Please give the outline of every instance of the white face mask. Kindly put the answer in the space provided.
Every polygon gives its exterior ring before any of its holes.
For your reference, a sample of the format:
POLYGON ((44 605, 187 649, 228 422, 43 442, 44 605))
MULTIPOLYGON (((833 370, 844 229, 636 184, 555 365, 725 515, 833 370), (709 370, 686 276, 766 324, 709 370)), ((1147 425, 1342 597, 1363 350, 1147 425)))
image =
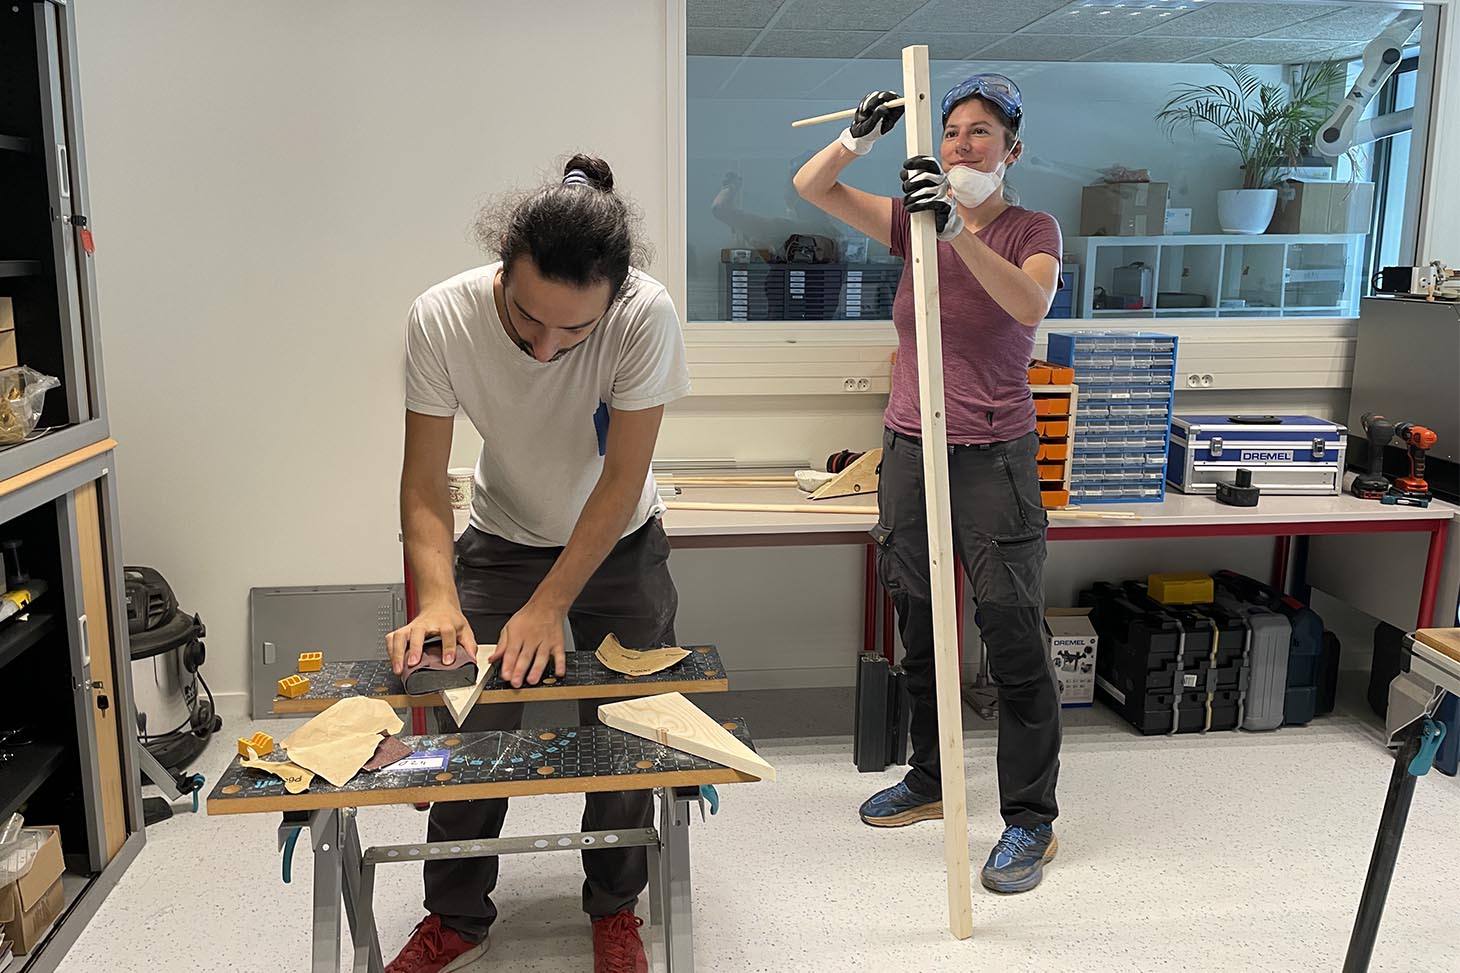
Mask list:
POLYGON ((991 196, 1000 188, 1006 168, 1006 161, 1013 152, 1012 147, 1009 153, 998 163, 993 171, 988 172, 977 169, 969 165, 955 165, 946 173, 951 193, 957 202, 964 207, 975 208, 991 196))

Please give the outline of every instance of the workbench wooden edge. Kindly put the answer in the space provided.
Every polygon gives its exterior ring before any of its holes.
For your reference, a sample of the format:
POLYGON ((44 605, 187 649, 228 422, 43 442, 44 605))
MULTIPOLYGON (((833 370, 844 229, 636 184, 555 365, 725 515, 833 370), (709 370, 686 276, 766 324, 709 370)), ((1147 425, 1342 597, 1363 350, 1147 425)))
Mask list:
MULTIPOLYGON (((669 682, 631 682, 622 684, 567 686, 541 686, 507 690, 484 690, 478 699, 481 704, 591 699, 615 699, 656 695, 675 692, 687 694, 728 692, 728 678, 669 682)), ((323 712, 343 699, 306 698, 290 699, 278 697, 273 701, 272 712, 278 715, 309 715, 323 712)), ((394 709, 439 707, 443 705, 439 692, 420 695, 392 694, 376 696, 360 693, 363 697, 384 700, 394 709)))
POLYGON ((232 797, 214 802, 211 798, 206 802, 206 813, 211 816, 414 804, 421 804, 555 794, 590 793, 703 785, 758 782, 758 778, 728 768, 718 767, 713 769, 645 774, 536 780, 504 783, 471 784, 362 791, 339 791, 253 798, 232 797))

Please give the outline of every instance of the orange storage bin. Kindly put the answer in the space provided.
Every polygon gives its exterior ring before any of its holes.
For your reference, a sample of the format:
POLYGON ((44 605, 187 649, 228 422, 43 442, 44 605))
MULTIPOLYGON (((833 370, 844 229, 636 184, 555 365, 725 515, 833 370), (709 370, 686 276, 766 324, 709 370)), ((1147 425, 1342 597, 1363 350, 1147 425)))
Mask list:
POLYGON ((1063 462, 1069 457, 1069 445, 1065 443, 1040 443, 1037 455, 1037 462, 1063 462))
POLYGON ((1028 372, 1028 384, 1032 386, 1046 385, 1051 384, 1051 368, 1040 363, 1030 365, 1028 372))
POLYGON ((1048 396, 1035 398, 1036 414, 1042 416, 1068 416, 1070 407, 1070 398, 1066 395, 1048 396))
POLYGON ((1069 491, 1062 490, 1047 490, 1041 492, 1041 498, 1042 506, 1047 509, 1061 508, 1069 505, 1070 495, 1069 491))
POLYGON ((1041 437, 1056 438, 1064 438, 1068 436, 1069 430, 1069 420, 1046 420, 1037 423, 1038 433, 1041 437))
POLYGON ((1065 468, 1063 463, 1038 463, 1038 476, 1041 481, 1063 481, 1065 468))
POLYGON ((1075 372, 1073 368, 1065 366, 1051 365, 1051 384, 1056 385, 1070 385, 1074 383, 1075 377, 1075 372))

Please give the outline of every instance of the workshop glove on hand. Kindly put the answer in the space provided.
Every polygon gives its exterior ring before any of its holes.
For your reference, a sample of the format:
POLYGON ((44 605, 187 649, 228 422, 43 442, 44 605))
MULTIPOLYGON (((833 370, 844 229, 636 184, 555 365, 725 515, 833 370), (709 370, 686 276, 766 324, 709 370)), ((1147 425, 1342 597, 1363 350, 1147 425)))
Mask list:
POLYGON ((937 240, 950 242, 963 231, 964 222, 951 195, 948 179, 937 160, 930 156, 913 156, 904 162, 901 174, 904 208, 909 213, 929 211, 935 215, 937 240))
POLYGON ((886 103, 900 97, 897 93, 890 91, 878 91, 867 94, 857 107, 851 125, 840 135, 840 142, 849 151, 859 156, 866 155, 878 139, 892 130, 904 113, 904 107, 887 107, 886 103))

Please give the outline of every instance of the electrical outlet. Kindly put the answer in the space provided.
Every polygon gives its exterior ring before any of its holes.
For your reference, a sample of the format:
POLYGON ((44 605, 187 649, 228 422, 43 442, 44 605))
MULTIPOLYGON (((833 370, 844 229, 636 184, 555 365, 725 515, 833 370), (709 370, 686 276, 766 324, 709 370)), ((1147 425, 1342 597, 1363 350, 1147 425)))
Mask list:
POLYGON ((868 391, 870 388, 870 380, 864 377, 856 379, 856 391, 868 391))
POLYGON ((1191 388, 1196 388, 1200 386, 1200 376, 1195 373, 1191 373, 1186 378, 1187 385, 1191 388))
POLYGON ((852 392, 856 390, 856 379, 852 378, 846 378, 844 381, 844 391, 852 392))

